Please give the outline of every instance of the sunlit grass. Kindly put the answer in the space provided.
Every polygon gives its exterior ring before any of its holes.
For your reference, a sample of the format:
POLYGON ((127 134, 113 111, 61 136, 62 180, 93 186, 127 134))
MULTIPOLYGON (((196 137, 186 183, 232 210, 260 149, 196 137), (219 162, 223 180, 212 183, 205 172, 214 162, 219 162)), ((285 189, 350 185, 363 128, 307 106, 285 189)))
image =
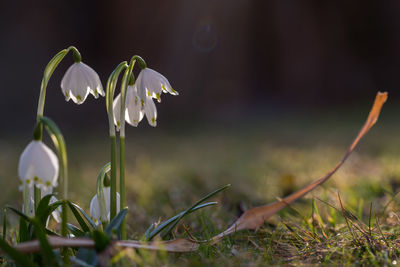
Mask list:
MULTIPOLYGON (((146 130, 138 134, 135 129, 129 129, 127 136, 126 175, 129 212, 128 221, 128 236, 139 239, 151 223, 168 218, 185 209, 207 193, 225 184, 232 184, 231 188, 215 198, 220 204, 188 216, 174 234, 186 237, 185 227, 196 239, 204 240, 225 229, 247 208, 274 201, 277 197, 284 196, 326 173, 341 157, 361 126, 366 114, 347 116, 339 115, 339 122, 334 113, 310 118, 307 114, 295 117, 287 116, 276 119, 269 118, 226 127, 209 125, 202 127, 190 126, 182 129, 146 130)), ((396 228, 399 221, 396 214, 400 205, 395 196, 400 186, 400 141, 395 117, 384 113, 381 120, 362 142, 343 167, 326 184, 291 207, 283 210, 258 231, 237 233, 214 246, 203 245, 198 252, 186 254, 168 254, 160 252, 125 250, 118 260, 128 263, 128 259, 139 263, 156 265, 171 263, 196 265, 245 264, 261 265, 266 264, 325 263, 329 264, 342 263, 378 264, 391 263, 396 260, 399 253, 396 240, 400 229, 396 228), (367 241, 359 232, 354 239, 340 210, 338 192, 346 208, 368 226, 370 202, 379 221, 386 241, 379 232, 374 220, 371 240, 367 241), (312 214, 312 197, 321 214, 322 222, 312 214), (325 201, 339 209, 334 211, 325 201), (392 200, 391 204, 384 210, 385 205, 392 200)), ((108 160, 108 139, 97 137, 90 133, 66 138, 70 164, 70 199, 88 210, 90 198, 95 194, 96 178, 99 170, 108 160)), ((0 166, 0 185, 3 189, 0 199, 1 207, 8 203, 19 208, 22 201, 17 189, 18 181, 16 170, 19 154, 27 142, 15 137, 9 137, 1 141, 0 166)))

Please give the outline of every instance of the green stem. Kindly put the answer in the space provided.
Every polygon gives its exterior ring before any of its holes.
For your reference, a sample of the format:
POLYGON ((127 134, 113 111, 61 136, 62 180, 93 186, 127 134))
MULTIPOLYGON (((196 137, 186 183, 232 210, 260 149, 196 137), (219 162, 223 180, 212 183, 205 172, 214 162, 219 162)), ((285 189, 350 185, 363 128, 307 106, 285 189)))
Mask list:
MULTIPOLYGON (((121 136, 120 137, 120 208, 123 209, 126 207, 126 196, 125 177, 125 138, 121 136)), ((126 240, 127 236, 126 227, 126 217, 122 220, 121 227, 121 238, 122 240, 126 240)))
POLYGON ((111 74, 107 82, 106 91, 106 106, 108 115, 109 125, 109 131, 111 142, 111 174, 110 181, 111 179, 110 198, 110 221, 116 216, 116 212, 117 208, 116 203, 116 189, 117 185, 116 170, 116 135, 114 123, 113 105, 115 89, 116 85, 118 81, 118 78, 122 70, 128 67, 127 62, 121 62, 111 74))
POLYGON ((110 181, 111 179, 110 194, 111 194, 110 199, 110 222, 116 215, 117 206, 116 201, 116 189, 117 185, 116 172, 116 136, 110 136, 111 142, 111 174, 110 181))
MULTIPOLYGON (((42 116, 37 123, 43 124, 46 128, 46 129, 52 140, 57 150, 58 156, 61 163, 61 169, 60 174, 63 187, 62 194, 63 192, 63 199, 66 200, 68 199, 68 167, 66 146, 64 138, 60 130, 56 124, 50 119, 46 117, 42 116)), ((61 232, 63 236, 66 236, 68 231, 67 226, 67 221, 68 215, 66 205, 62 205, 62 215, 61 232)))
MULTIPOLYGON (((61 235, 65 237, 66 237, 68 233, 67 223, 68 219, 67 205, 67 201, 65 198, 62 204, 61 223, 61 235)), ((64 266, 70 266, 69 255, 70 257, 68 248, 64 248, 63 250, 62 248, 63 260, 64 266)))
POLYGON ((31 216, 33 215, 30 209, 30 205, 29 200, 30 198, 29 193, 30 189, 29 189, 28 185, 24 184, 23 187, 23 196, 24 210, 24 214, 25 214, 30 217, 31 216))
POLYGON ((41 191, 35 184, 34 187, 34 198, 35 214, 38 207, 39 203, 41 199, 41 191))
MULTIPOLYGON (((125 174, 125 125, 126 95, 126 91, 132 76, 134 78, 132 73, 136 60, 143 63, 145 61, 138 56, 133 56, 130 61, 129 65, 125 72, 122 80, 121 89, 121 96, 120 119, 120 208, 122 209, 126 207, 126 195, 125 174)), ((121 239, 124 240, 127 238, 126 225, 126 216, 121 223, 121 239)))

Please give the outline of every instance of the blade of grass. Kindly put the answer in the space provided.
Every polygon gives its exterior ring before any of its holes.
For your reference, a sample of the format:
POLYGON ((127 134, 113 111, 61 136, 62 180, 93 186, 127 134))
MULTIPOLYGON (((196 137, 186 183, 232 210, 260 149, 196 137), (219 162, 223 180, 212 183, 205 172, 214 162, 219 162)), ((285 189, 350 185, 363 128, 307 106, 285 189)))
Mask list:
MULTIPOLYGON (((154 224, 151 225, 146 231, 145 235, 147 240, 150 241, 158 234, 172 223, 174 222, 182 216, 187 210, 186 210, 174 216, 160 224, 160 225, 153 230, 152 229, 154 228, 154 224)), ((217 204, 217 202, 209 202, 197 206, 190 211, 188 212, 191 213, 202 208, 217 204)))
POLYGON ((167 236, 176 226, 180 221, 183 218, 188 214, 197 206, 208 199, 223 191, 229 187, 230 187, 230 184, 228 184, 208 194, 204 197, 191 206, 191 207, 182 213, 180 215, 174 222, 161 236, 163 238, 167 236))
POLYGON ((127 214, 128 210, 128 208, 125 208, 121 210, 107 226, 105 230, 108 236, 111 236, 113 230, 117 230, 119 232, 121 224, 123 221, 123 220, 127 214))
POLYGON ((73 204, 74 203, 68 202, 68 206, 69 206, 77 221, 81 228, 82 228, 83 232, 90 232, 89 226, 86 223, 80 214, 78 210, 73 204))

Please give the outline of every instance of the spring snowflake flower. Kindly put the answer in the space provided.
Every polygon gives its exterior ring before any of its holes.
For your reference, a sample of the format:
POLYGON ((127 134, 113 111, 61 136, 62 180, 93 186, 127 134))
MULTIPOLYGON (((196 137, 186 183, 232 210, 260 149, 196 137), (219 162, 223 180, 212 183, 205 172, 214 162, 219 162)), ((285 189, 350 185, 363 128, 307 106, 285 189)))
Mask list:
POLYGON ((77 104, 82 104, 86 99, 90 92, 96 99, 100 95, 104 96, 105 94, 99 77, 97 73, 90 67, 82 62, 75 62, 67 71, 64 76, 61 82, 61 88, 67 102, 71 99, 77 104))
POLYGON ((55 153, 41 141, 35 140, 30 142, 21 155, 19 161, 18 172, 20 180, 20 191, 25 186, 32 187, 35 185, 42 190, 57 186, 57 182, 59 170, 59 164, 58 159, 55 153))
MULTIPOLYGON (((90 215, 94 221, 97 225, 103 222, 108 222, 110 219, 110 187, 104 187, 103 190, 103 201, 104 202, 100 203, 97 193, 92 199, 90 205, 90 215)), ((120 196, 118 192, 117 193, 117 214, 120 210, 120 196)))
POLYGON ((171 86, 169 82, 164 76, 157 72, 149 68, 143 68, 139 74, 136 82, 138 94, 143 101, 148 97, 156 98, 158 102, 161 102, 161 92, 167 93, 167 92, 173 95, 178 95, 178 92, 174 90, 171 86))
MULTIPOLYGON (((139 74, 136 83, 127 87, 126 98, 126 107, 125 120, 131 125, 136 127, 143 118, 145 114, 149 124, 154 127, 157 125, 157 110, 153 98, 157 99, 158 102, 161 102, 161 92, 168 93, 174 95, 178 95, 178 92, 173 89, 167 79, 159 73, 149 68, 144 68, 139 74)), ((118 130, 120 125, 120 94, 115 98, 113 108, 114 118, 114 122, 117 126, 118 130)))

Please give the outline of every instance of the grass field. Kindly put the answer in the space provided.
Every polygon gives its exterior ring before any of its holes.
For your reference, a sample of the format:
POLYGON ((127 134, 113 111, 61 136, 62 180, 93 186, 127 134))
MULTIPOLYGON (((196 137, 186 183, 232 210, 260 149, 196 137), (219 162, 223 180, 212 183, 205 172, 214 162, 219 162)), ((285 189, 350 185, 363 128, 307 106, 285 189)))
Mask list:
MULTIPOLYGON (((127 185, 129 211, 128 224, 128 234, 135 239, 140 238, 151 223, 168 218, 183 210, 209 192, 225 184, 232 184, 229 189, 215 197, 219 204, 188 216, 175 232, 175 236, 184 237, 188 235, 184 228, 196 238, 204 240, 224 230, 245 210, 251 207, 268 203, 292 192, 323 175, 339 161, 366 118, 368 107, 347 112, 291 113, 271 115, 250 120, 243 119, 221 123, 185 124, 156 129, 129 129, 127 136, 127 185)), ((257 231, 239 232, 212 246, 203 244, 198 252, 187 254, 128 250, 120 255, 119 263, 129 265, 133 261, 140 265, 167 265, 216 266, 281 264, 290 265, 319 263, 334 264, 396 265, 399 260, 399 200, 396 194, 400 189, 400 125, 393 109, 384 107, 380 120, 362 142, 342 168, 325 184, 290 207, 269 219, 267 223, 257 231), (345 211, 340 207, 339 194, 345 211)), ((90 199, 94 195, 97 173, 108 160, 108 141, 105 133, 95 137, 93 133, 79 134, 75 132, 70 136, 66 136, 70 165, 70 199, 88 210, 90 199)), ((18 182, 16 169, 20 152, 29 141, 17 136, 9 136, 0 141, 0 185, 3 189, 0 198, 0 205, 10 204, 20 208, 21 197, 17 190, 18 182)), ((10 224, 16 224, 16 218, 9 217, 10 224)))

